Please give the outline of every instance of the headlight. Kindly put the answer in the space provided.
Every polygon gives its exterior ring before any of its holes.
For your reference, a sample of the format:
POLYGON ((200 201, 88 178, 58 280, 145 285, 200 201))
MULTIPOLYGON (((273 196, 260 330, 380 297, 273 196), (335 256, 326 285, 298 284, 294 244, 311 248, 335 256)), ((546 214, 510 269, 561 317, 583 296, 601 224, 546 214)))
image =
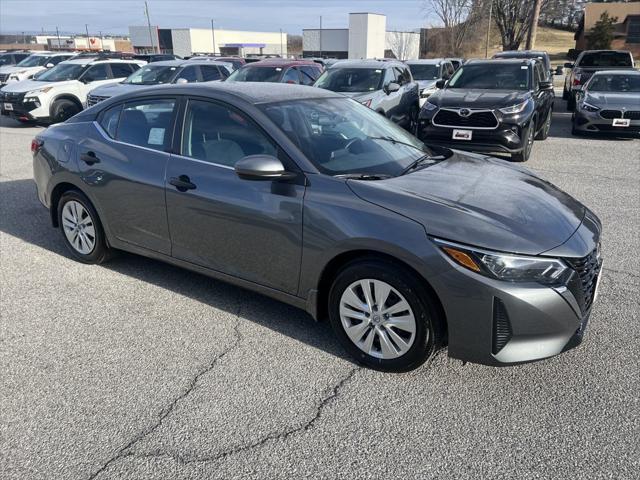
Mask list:
POLYGON ((525 101, 519 104, 513 105, 512 106, 499 109, 503 114, 515 114, 520 113, 526 108, 528 101, 525 100, 525 101))
POLYGON ((432 111, 437 109, 438 107, 438 106, 427 101, 424 105, 423 108, 427 110, 428 111, 432 111))
POLYGON ((33 97, 38 95, 42 93, 46 93, 50 91, 54 87, 46 87, 44 88, 35 90, 27 92, 25 95, 25 97, 33 97))
POLYGON ((553 258, 507 254, 476 249, 437 239, 433 239, 440 249, 457 264, 482 275, 500 280, 512 282, 534 282, 551 286, 564 284, 573 271, 562 260, 553 258))
POLYGON ((581 109, 582 109, 589 112, 596 112, 600 110, 600 108, 591 104, 588 103, 584 101, 579 105, 581 105, 581 109))

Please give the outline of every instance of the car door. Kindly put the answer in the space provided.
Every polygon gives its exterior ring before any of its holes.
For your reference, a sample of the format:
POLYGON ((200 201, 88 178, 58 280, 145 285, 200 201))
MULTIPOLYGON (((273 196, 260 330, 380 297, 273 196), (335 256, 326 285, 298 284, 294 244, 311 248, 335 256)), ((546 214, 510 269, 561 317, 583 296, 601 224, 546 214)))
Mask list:
POLYGON ((405 112, 405 106, 403 100, 406 93, 406 89, 407 81, 401 68, 397 67, 393 67, 393 71, 395 75, 395 81, 401 87, 398 91, 389 93, 387 96, 387 103, 389 106, 387 110, 387 117, 396 123, 402 125, 406 123, 407 112, 405 112))
POLYGON ((547 80, 546 70, 541 62, 537 62, 534 64, 533 75, 534 78, 533 83, 533 93, 535 100, 537 115, 537 123, 536 128, 538 129, 545 121, 552 105, 554 95, 553 90, 541 89, 540 83, 547 80))
POLYGON ((291 182, 241 180, 235 173, 234 166, 237 161, 249 155, 262 154, 278 156, 289 168, 295 168, 271 139, 245 114, 227 104, 215 101, 193 98, 188 101, 183 118, 180 153, 172 155, 167 170, 166 197, 168 217, 172 243, 172 256, 182 260, 262 285, 293 294, 297 292, 302 238, 302 214, 304 185, 291 182))
POLYGON ((137 100, 115 105, 103 112, 89 130, 89 134, 78 142, 79 169, 84 181, 90 186, 90 192, 100 209, 100 213, 111 234, 119 241, 168 255, 171 250, 165 203, 165 171, 169 156, 168 151, 171 145, 176 103, 176 97, 158 97, 137 100))

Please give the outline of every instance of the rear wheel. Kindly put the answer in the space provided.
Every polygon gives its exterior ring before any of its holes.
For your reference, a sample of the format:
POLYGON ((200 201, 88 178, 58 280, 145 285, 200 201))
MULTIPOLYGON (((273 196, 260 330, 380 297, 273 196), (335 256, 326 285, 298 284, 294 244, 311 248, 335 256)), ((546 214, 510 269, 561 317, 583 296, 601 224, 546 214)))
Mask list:
POLYGON ((78 191, 72 190, 63 194, 58 204, 58 222, 65 244, 73 256, 81 262, 91 264, 100 264, 109 258, 109 251, 103 229, 98 217, 97 213, 91 203, 85 195, 78 191))
POLYGON ((81 111, 81 108, 74 102, 70 100, 66 99, 59 99, 54 102, 51 108, 51 123, 58 123, 63 122, 70 118, 81 111))
POLYGON ((412 272, 393 263, 374 259, 367 259, 349 264, 336 277, 329 294, 329 316, 334 331, 345 349, 359 362, 373 369, 399 372, 414 369, 426 361, 441 343, 442 322, 434 301, 412 272))

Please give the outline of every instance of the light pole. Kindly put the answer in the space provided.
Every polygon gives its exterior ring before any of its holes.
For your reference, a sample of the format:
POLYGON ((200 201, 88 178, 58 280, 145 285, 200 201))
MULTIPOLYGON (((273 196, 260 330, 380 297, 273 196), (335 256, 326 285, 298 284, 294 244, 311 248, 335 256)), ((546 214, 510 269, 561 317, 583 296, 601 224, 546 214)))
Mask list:
POLYGON ((87 41, 87 49, 91 50, 90 39, 89 40, 88 24, 85 24, 86 35, 87 41))
POLYGON ((60 39, 59 30, 58 26, 56 26, 56 33, 58 44, 58 50, 61 50, 61 43, 60 39))
POLYGON ((211 19, 211 31, 212 35, 213 51, 214 57, 216 53, 215 30, 214 29, 214 21, 215 20, 211 19))
POLYGON ((319 40, 319 48, 320 58, 322 58, 322 16, 320 16, 320 21, 319 40))

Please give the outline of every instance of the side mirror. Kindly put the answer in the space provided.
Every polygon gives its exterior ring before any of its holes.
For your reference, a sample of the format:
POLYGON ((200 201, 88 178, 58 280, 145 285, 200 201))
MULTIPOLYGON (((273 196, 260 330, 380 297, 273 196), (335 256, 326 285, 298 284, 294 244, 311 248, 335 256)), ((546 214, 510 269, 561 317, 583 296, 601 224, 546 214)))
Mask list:
POLYGON ((281 161, 275 157, 268 155, 264 155, 260 154, 247 156, 238 161, 235 165, 235 171, 239 178, 246 180, 260 181, 261 180, 279 180, 296 178, 297 174, 293 172, 286 171, 281 161))
POLYGON ((570 62, 566 62, 565 64, 564 62, 564 68, 572 69, 574 67, 574 63, 570 62))
POLYGON ((553 82, 551 81, 546 80, 544 81, 540 81, 539 84, 539 89, 542 90, 553 90, 553 82))
POLYGON ((444 73, 442 76, 442 80, 446 80, 445 81, 450 79, 450 75, 448 73, 444 73))
POLYGON ((44 66, 48 69, 54 67, 54 64, 52 63, 48 63, 44 66))
POLYGON ((184 84, 188 83, 188 80, 184 78, 178 78, 175 83, 178 84, 184 84))
POLYGON ((438 80, 435 84, 436 88, 440 89, 444 88, 446 84, 446 80, 442 79, 440 80, 438 80))
POLYGON ((556 72, 552 74, 558 75, 562 75, 564 74, 563 67, 559 65, 559 66, 556 67, 555 71, 556 72))
POLYGON ((400 86, 398 83, 394 82, 389 82, 385 88, 385 92, 386 92, 388 96, 390 93, 399 91, 400 87, 400 86))

